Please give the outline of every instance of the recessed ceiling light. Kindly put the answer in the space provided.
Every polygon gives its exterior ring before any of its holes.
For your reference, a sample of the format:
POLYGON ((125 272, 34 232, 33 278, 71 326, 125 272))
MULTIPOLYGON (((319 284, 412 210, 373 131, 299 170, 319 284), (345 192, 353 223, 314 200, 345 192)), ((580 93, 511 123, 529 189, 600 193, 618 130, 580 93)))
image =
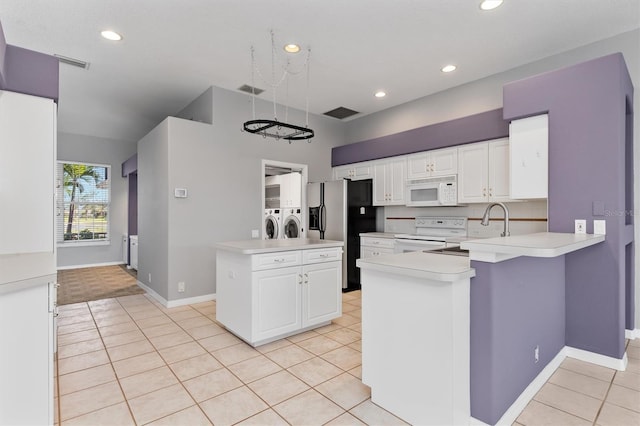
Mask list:
POLYGON ((284 50, 289 53, 298 53, 300 50, 300 46, 296 44, 288 44, 284 46, 284 50))
POLYGON ((386 92, 382 91, 379 91, 375 93, 374 96, 378 98, 382 98, 386 96, 386 92))
POLYGON ((442 68, 441 69, 442 72, 447 73, 451 72, 456 70, 457 67, 455 65, 449 64, 451 65, 447 65, 442 68))
POLYGON ((500 6, 503 2, 503 0, 485 0, 481 2, 480 7, 481 9, 486 11, 495 9, 496 8, 500 6))
POLYGON ((118 41, 122 40, 122 36, 116 32, 109 30, 105 30, 101 32, 102 37, 109 40, 114 41, 118 41))

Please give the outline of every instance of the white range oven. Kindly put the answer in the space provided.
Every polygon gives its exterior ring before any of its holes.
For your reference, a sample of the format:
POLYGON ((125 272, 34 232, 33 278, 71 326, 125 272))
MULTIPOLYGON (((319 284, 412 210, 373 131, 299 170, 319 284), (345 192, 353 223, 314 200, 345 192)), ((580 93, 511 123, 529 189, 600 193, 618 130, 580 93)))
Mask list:
POLYGON ((453 243, 452 240, 466 237, 467 233, 467 217, 416 217, 415 222, 416 234, 395 234, 395 253, 401 253, 428 250, 433 250, 458 245, 458 243, 453 243))

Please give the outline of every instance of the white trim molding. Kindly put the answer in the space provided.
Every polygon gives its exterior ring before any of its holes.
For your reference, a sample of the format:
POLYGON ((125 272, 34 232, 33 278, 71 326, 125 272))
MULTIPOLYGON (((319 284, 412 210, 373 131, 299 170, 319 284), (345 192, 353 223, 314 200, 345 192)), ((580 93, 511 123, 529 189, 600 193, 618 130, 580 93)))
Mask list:
POLYGON ((636 328, 632 330, 626 329, 625 332, 625 338, 627 339, 634 340, 640 338, 640 329, 636 328))
POLYGON ((63 266, 59 266, 56 268, 58 271, 63 270, 78 269, 82 268, 99 267, 108 266, 123 265, 126 263, 122 261, 115 261, 113 262, 107 262, 101 263, 87 264, 75 265, 63 266))
POLYGON ((619 359, 571 347, 567 346, 565 347, 567 356, 573 358, 594 364, 620 371, 625 371, 627 366, 628 360, 626 352, 624 354, 622 359, 619 359))
POLYGON ((216 293, 207 294, 205 295, 168 301, 152 289, 138 280, 136 284, 142 288, 152 297, 162 304, 165 308, 172 308, 187 305, 200 303, 209 301, 216 300, 216 293))

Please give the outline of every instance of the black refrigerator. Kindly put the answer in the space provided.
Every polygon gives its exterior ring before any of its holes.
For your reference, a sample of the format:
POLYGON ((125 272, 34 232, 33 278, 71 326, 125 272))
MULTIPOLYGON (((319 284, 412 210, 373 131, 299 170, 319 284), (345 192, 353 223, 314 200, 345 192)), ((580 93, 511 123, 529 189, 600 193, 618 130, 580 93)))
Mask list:
POLYGON ((308 238, 339 240, 345 242, 343 257, 343 292, 360 289, 360 272, 356 265, 356 261, 360 256, 360 233, 376 231, 376 210, 372 202, 372 179, 356 181, 346 180, 312 183, 308 184, 307 191, 307 199, 309 207, 308 222, 308 238))

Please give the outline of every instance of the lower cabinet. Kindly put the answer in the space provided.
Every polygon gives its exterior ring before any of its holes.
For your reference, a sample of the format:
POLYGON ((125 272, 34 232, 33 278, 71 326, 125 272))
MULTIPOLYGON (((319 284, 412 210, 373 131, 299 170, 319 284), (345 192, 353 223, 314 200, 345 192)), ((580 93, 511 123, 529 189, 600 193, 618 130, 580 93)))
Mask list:
POLYGON ((323 325, 342 315, 341 291, 342 275, 342 248, 337 248, 292 251, 253 255, 245 255, 222 251, 217 252, 217 320, 235 334, 250 344, 256 346, 323 325))
POLYGON ((377 256, 389 254, 394 254, 394 249, 395 243, 394 239, 387 238, 371 237, 366 237, 362 236, 364 237, 360 237, 360 248, 361 246, 360 258, 364 259, 365 258, 377 257, 377 256))

